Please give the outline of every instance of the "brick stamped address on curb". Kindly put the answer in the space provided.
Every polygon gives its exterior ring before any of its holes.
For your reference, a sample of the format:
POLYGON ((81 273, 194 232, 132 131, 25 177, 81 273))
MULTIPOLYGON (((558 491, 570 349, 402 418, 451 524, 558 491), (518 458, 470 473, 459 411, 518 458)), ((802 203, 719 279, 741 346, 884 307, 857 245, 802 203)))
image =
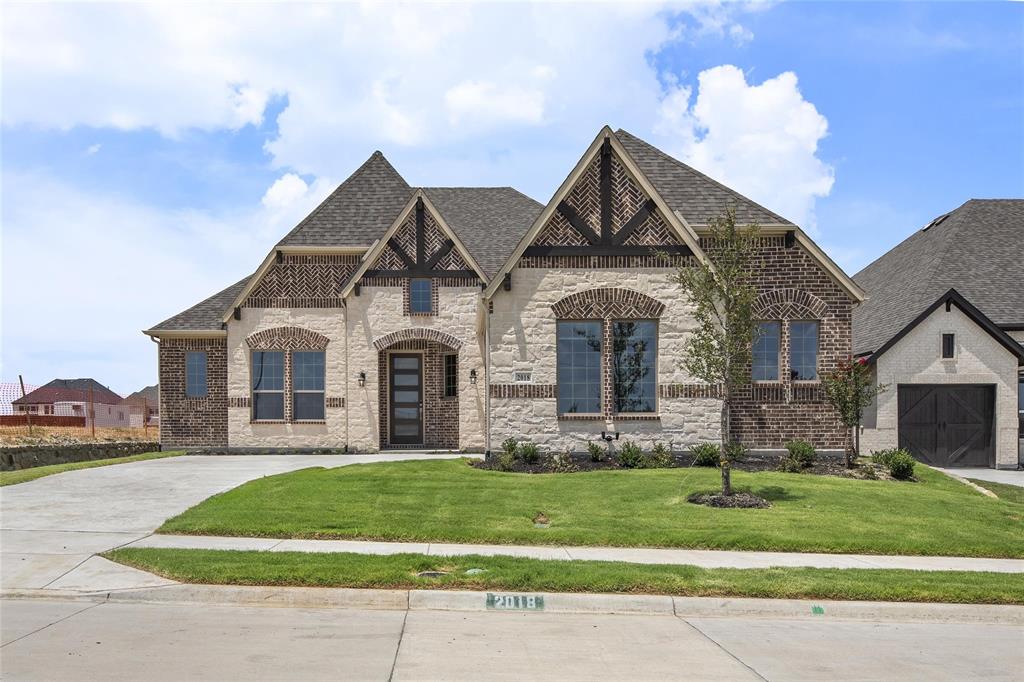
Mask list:
POLYGON ((527 610, 544 611, 544 597, 541 595, 529 595, 499 594, 487 593, 486 598, 486 608, 497 610, 527 610))

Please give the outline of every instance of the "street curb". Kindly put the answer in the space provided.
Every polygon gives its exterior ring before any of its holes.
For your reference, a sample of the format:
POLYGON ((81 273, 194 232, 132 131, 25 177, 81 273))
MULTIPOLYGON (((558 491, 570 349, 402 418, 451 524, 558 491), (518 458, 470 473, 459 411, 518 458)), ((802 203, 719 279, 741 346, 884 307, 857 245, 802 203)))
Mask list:
POLYGON ((495 608, 488 592, 428 590, 393 590, 337 588, 182 585, 92 593, 57 590, 0 590, 0 599, 55 599, 118 603, 197 604, 305 608, 351 608, 385 610, 436 611, 507 611, 583 614, 671 616, 701 618, 734 617, 944 623, 986 623, 1024 626, 1024 606, 885 602, 830 601, 572 593, 540 593, 496 592, 510 606, 495 608), (528 597, 532 597, 533 608, 527 608, 528 597))
POLYGON ((928 465, 924 465, 931 469, 963 484, 988 497, 998 499, 998 495, 990 490, 979 485, 971 481, 966 478, 952 472, 937 469, 928 465))

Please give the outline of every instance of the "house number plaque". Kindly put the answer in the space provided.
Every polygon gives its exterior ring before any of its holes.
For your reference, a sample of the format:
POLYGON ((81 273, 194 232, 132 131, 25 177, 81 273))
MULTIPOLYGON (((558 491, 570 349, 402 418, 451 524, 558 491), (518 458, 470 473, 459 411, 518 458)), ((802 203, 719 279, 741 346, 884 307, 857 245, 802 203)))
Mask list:
POLYGON ((494 593, 487 593, 486 600, 486 605, 487 609, 501 610, 544 610, 544 597, 540 595, 492 594, 494 593))

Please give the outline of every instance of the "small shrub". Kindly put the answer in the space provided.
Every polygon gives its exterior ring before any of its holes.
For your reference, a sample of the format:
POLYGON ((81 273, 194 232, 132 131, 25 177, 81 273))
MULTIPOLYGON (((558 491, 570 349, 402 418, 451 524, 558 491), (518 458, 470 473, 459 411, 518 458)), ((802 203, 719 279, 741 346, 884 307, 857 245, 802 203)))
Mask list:
POLYGON ((510 437, 502 442, 501 447, 504 454, 508 455, 514 459, 518 448, 518 444, 515 438, 510 437))
POLYGON ((742 461, 745 457, 748 451, 740 442, 734 441, 727 445, 725 452, 727 459, 731 462, 742 461))
POLYGON ((889 449, 885 450, 872 452, 871 457, 872 462, 887 467, 890 458, 895 451, 895 449, 889 449))
POLYGON ((814 447, 809 442, 800 440, 786 442, 785 447, 788 452, 788 459, 795 461, 801 466, 805 468, 813 466, 816 458, 816 453, 814 447))
POLYGON ((720 448, 717 444, 711 443, 701 443, 690 449, 694 457, 694 466, 718 467, 720 460, 720 448))
POLYGON ((656 443, 650 453, 645 456, 643 466, 646 468, 666 468, 671 466, 673 462, 672 454, 668 447, 662 443, 656 443))
POLYGON ((570 452, 566 451, 560 453, 556 453, 552 455, 548 463, 549 470, 554 473, 570 473, 578 471, 578 467, 573 460, 570 452))
POLYGON ((787 456, 782 459, 779 465, 779 471, 789 473, 801 473, 805 467, 800 461, 790 456, 787 456))
POLYGON ((540 458, 539 450, 536 444, 529 442, 523 442, 518 445, 518 456, 520 460, 527 464, 533 464, 538 462, 540 458))
POLYGON ((619 446, 617 454, 617 461, 619 465, 625 468, 637 468, 643 465, 643 454, 639 445, 631 441, 626 440, 619 446))
POLYGON ((514 454, 504 450, 496 456, 496 460, 497 468, 502 471, 510 471, 513 469, 515 458, 514 454))
POLYGON ((587 443, 587 449, 591 462, 600 462, 605 460, 607 451, 606 446, 593 441, 587 443))
POLYGON ((908 480, 913 477, 915 462, 914 458, 906 450, 898 449, 889 457, 887 466, 892 477, 898 480, 908 480))

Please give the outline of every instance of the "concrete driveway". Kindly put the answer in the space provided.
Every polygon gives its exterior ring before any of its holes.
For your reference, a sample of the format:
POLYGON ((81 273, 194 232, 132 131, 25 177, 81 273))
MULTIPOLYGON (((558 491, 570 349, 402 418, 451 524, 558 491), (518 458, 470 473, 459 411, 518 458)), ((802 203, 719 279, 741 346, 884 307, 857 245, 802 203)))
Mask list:
POLYGON ((87 469, 49 476, 25 483, 0 488, 0 589, 120 589, 167 584, 164 580, 150 574, 119 567, 93 555, 148 536, 168 518, 182 512, 209 497, 256 478, 312 467, 335 467, 360 463, 443 457, 416 453, 400 453, 377 455, 353 455, 185 456, 87 469))
POLYGON ((1024 470, 1001 470, 986 468, 951 468, 949 469, 939 468, 939 470, 951 475, 959 476, 963 478, 987 481, 1017 486, 1024 487, 1024 470))

